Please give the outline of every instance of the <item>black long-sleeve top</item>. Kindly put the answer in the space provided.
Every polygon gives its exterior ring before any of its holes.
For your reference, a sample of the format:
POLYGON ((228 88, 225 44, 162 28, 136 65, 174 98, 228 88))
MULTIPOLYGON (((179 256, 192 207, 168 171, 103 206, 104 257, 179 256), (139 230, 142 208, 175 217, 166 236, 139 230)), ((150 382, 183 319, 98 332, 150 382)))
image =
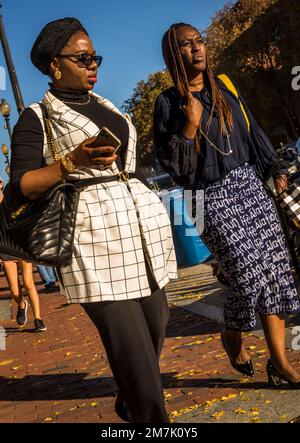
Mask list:
MULTIPOLYGON (((44 132, 40 120, 34 111, 30 108, 26 108, 20 117, 14 128, 11 149, 11 174, 10 181, 15 199, 20 203, 27 201, 20 188, 20 179, 25 172, 41 168, 46 165, 43 156, 44 132)), ((128 142, 129 132, 128 125, 126 121, 122 116, 103 107, 86 92, 55 89, 51 87, 50 92, 72 109, 82 114, 87 117, 100 128, 104 126, 113 132, 121 141, 121 146, 118 151, 117 165, 120 170, 124 169, 126 147, 128 142)), ((135 176, 142 181, 145 185, 148 185, 141 171, 137 169, 135 176)))
POLYGON ((245 109, 250 122, 250 133, 239 102, 235 95, 228 90, 221 80, 217 79, 217 83, 227 100, 232 110, 234 122, 233 129, 229 134, 229 145, 227 137, 220 135, 218 123, 218 109, 215 109, 212 121, 208 132, 206 127, 211 108, 211 94, 207 89, 197 92, 193 92, 193 96, 200 100, 203 106, 201 129, 220 151, 227 153, 231 146, 233 153, 225 156, 212 146, 202 134, 200 142, 201 155, 196 152, 194 141, 186 139, 182 133, 186 118, 182 109, 183 101, 174 87, 170 88, 159 95, 156 102, 154 116, 154 139, 157 156, 162 166, 174 179, 179 184, 186 187, 202 189, 224 176, 233 169, 247 162, 255 167, 259 176, 265 179, 271 167, 278 158, 276 152, 268 138, 255 120, 241 96, 239 97, 245 109))

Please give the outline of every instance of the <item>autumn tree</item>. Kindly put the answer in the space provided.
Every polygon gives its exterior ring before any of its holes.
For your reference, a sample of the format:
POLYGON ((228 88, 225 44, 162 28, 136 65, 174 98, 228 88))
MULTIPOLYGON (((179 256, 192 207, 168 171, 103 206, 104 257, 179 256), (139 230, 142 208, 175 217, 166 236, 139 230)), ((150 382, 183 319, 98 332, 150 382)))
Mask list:
MULTIPOLYGON (((282 141, 295 140, 300 134, 300 115, 299 96, 291 87, 291 73, 294 66, 299 65, 300 37, 300 3, 293 0, 276 0, 264 5, 265 15, 261 9, 258 15, 252 19, 252 24, 244 29, 234 40, 231 44, 222 51, 215 60, 214 72, 225 72, 241 90, 250 108, 261 125, 276 146, 282 141)), ((246 22, 246 11, 256 13, 255 9, 251 9, 251 4, 264 3, 251 0, 243 0, 236 5, 248 5, 238 22, 246 22)))
POLYGON ((140 166, 144 168, 148 168, 151 166, 155 166, 155 157, 153 153, 153 137, 152 124, 155 101, 158 95, 164 90, 171 86, 171 80, 167 71, 160 71, 149 75, 147 81, 140 80, 135 88, 132 96, 124 103, 123 108, 125 111, 131 115, 132 121, 136 128, 138 136, 137 151, 137 161, 140 166))
POLYGON ((210 60, 213 67, 217 65, 220 60, 220 57, 223 51, 228 47, 246 30, 251 27, 256 18, 266 11, 269 7, 278 0, 241 0, 235 3, 229 2, 221 9, 216 12, 212 19, 212 22, 204 32, 210 56, 210 60))

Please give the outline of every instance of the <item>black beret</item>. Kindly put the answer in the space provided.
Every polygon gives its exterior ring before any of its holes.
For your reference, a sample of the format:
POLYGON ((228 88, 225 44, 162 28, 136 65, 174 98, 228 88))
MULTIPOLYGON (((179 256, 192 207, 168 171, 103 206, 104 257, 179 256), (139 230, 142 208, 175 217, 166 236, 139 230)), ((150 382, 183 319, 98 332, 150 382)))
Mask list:
POLYGON ((50 64, 54 57, 59 55, 60 52, 75 32, 81 31, 88 35, 87 32, 78 19, 71 17, 67 17, 65 18, 50 22, 42 29, 35 42, 31 50, 31 60, 35 67, 41 71, 44 74, 48 75, 49 73, 50 64))

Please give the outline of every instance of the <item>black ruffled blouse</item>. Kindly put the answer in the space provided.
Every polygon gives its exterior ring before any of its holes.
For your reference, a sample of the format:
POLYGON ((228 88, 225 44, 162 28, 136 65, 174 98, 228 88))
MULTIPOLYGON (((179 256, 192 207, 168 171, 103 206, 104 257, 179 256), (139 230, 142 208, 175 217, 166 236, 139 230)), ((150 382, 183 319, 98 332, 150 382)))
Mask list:
POLYGON ((203 106, 203 114, 201 128, 208 138, 218 149, 212 146, 203 135, 200 140, 201 154, 197 154, 193 140, 186 139, 181 132, 185 123, 185 116, 182 108, 183 102, 175 88, 170 88, 159 95, 156 102, 154 116, 154 137, 157 156, 162 166, 174 179, 180 185, 191 188, 204 188, 209 184, 218 180, 232 170, 246 162, 254 166, 259 176, 263 179, 268 175, 271 167, 278 158, 276 152, 268 138, 257 123, 240 95, 239 96, 249 118, 251 130, 249 131, 237 97, 227 89, 221 80, 217 79, 218 86, 224 94, 232 110, 234 122, 233 130, 229 134, 229 143, 227 136, 220 136, 217 117, 218 109, 215 110, 208 132, 206 126, 209 117, 211 106, 211 94, 207 89, 197 92, 193 92, 193 96, 200 100, 203 106), (218 151, 227 153, 231 148, 233 152, 229 155, 224 155, 218 151))

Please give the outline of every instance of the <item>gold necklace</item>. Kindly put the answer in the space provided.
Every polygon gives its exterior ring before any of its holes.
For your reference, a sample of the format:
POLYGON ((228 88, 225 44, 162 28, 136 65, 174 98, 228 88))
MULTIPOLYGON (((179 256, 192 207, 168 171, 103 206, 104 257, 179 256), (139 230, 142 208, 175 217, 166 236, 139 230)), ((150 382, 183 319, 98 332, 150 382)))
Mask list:
POLYGON ((204 136, 210 145, 211 145, 219 152, 223 155, 226 156, 230 155, 233 152, 229 138, 229 135, 225 124, 225 131, 228 144, 229 150, 228 152, 225 152, 219 149, 208 137, 202 130, 203 129, 199 128, 200 129, 200 133, 204 136))
POLYGON ((63 100, 62 99, 63 103, 68 104, 81 105, 79 106, 84 105, 85 105, 89 103, 91 99, 91 96, 89 96, 87 101, 83 103, 77 102, 71 102, 63 100))

